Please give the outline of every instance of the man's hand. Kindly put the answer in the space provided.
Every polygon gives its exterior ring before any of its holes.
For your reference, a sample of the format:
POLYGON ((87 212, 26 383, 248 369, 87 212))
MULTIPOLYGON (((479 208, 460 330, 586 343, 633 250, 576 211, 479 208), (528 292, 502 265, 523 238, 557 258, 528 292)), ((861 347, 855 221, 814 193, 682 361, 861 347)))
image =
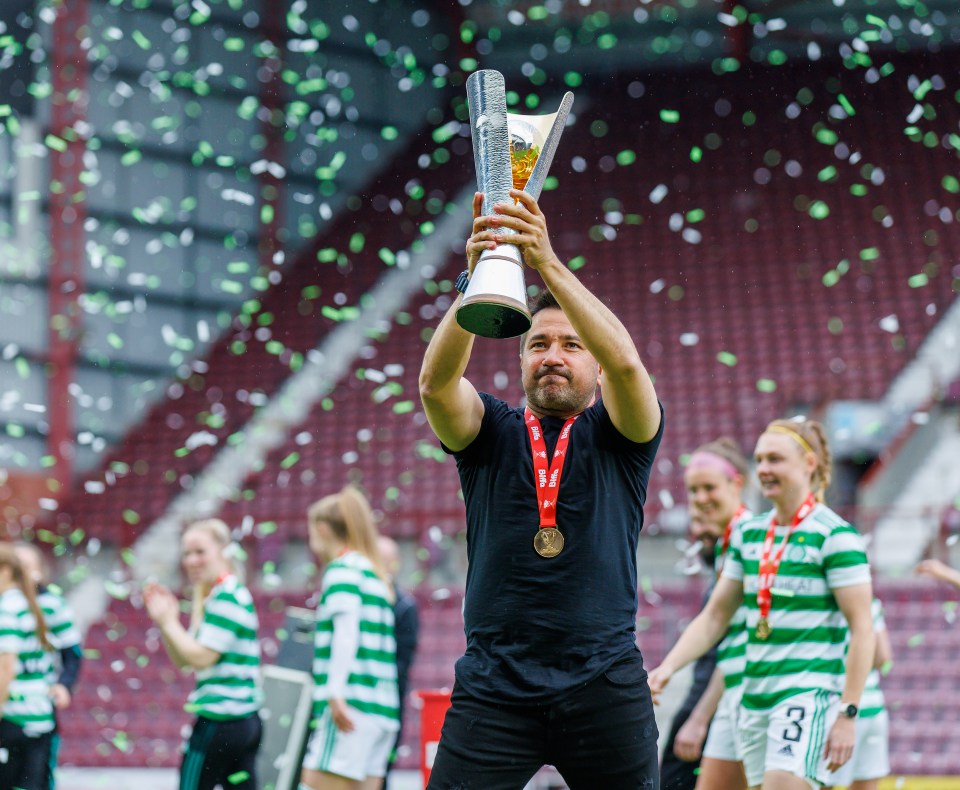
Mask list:
POLYGON ((828 763, 828 770, 835 771, 841 767, 851 758, 856 741, 856 720, 840 715, 832 727, 825 746, 824 755, 828 763))
POLYGON ((473 201, 473 235, 467 240, 466 247, 467 267, 470 275, 472 275, 482 252, 496 247, 500 238, 488 231, 487 218, 482 216, 482 209, 484 194, 476 191, 473 201))
POLYGON ((678 731, 674 741, 674 753, 679 759, 689 762, 694 762, 700 759, 704 742, 708 731, 709 722, 703 722, 691 715, 678 731))
MULTIPOLYGON (((509 193, 516 203, 500 204, 496 205, 492 216, 476 218, 474 222, 475 233, 471 240, 475 244, 485 244, 475 249, 482 250, 489 247, 489 242, 511 244, 520 248, 526 265, 536 270, 552 262, 557 262, 557 258, 551 246, 544 216, 534 198, 522 190, 511 189, 509 193), (515 234, 499 234, 494 231, 504 228, 514 230, 515 234), (486 229, 477 231, 478 227, 486 229)), ((470 242, 468 242, 468 258, 470 249, 470 242)))
POLYGON ((349 713, 349 707, 344 700, 336 698, 332 698, 328 700, 333 721, 338 730, 347 733, 354 731, 354 725, 349 713))

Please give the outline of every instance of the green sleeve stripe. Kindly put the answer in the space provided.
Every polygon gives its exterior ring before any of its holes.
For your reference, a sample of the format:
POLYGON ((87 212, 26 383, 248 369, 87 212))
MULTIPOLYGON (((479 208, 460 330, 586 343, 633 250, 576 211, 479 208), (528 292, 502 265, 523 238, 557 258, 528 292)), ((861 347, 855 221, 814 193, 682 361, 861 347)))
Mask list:
POLYGON ((849 550, 829 554, 824 560, 824 568, 827 570, 838 568, 859 566, 868 564, 866 556, 862 551, 856 550, 849 550))
POLYGON ((257 637, 257 633, 255 629, 245 627, 238 623, 216 614, 212 614, 208 612, 204 618, 204 625, 210 625, 229 632, 241 639, 255 640, 257 637))

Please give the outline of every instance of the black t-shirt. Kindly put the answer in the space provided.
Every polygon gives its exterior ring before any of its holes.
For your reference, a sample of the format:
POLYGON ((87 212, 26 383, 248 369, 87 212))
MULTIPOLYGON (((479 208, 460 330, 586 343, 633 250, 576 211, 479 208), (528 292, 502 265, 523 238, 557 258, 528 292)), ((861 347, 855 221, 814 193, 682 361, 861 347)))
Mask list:
MULTIPOLYGON (((465 450, 454 453, 466 504, 468 565, 464 610, 467 650, 456 666, 456 678, 468 693, 483 699, 518 702, 543 701, 592 680, 634 649, 637 587, 636 553, 651 466, 662 436, 663 418, 657 435, 648 443, 636 444, 618 433, 601 400, 586 410, 572 427, 558 495, 557 525, 566 540, 562 553, 546 560, 534 551, 534 538, 539 527, 538 505, 529 437, 522 408, 512 408, 495 397, 481 393, 485 410, 479 435, 465 450)), ((547 417, 540 420, 550 460, 565 420, 547 417)))

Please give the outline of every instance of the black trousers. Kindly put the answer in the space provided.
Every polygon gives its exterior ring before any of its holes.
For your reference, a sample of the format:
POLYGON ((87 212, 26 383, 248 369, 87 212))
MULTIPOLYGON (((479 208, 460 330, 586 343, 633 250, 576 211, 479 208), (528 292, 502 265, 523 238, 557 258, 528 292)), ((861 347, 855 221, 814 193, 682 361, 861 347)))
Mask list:
POLYGON ((428 786, 428 790, 521 790, 543 765, 554 765, 572 790, 658 790, 657 730, 647 678, 638 652, 621 661, 590 683, 550 703, 531 705, 508 705, 477 700, 455 684, 428 786))
POLYGON ((257 790, 255 763, 262 736, 262 725, 259 715, 253 714, 240 719, 221 721, 200 717, 196 720, 181 766, 179 790, 214 790, 218 785, 227 790, 257 790))
POLYGON ((7 720, 0 720, 0 784, 0 788, 18 788, 18 790, 49 790, 51 783, 50 757, 53 732, 35 736, 28 736, 21 727, 7 720))

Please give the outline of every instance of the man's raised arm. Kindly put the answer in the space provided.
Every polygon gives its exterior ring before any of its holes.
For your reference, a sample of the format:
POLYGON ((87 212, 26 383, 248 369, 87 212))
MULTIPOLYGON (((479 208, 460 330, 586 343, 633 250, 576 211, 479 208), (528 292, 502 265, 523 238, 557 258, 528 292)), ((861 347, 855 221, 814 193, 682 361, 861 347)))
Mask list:
POLYGON ((655 436, 660 427, 660 409, 652 381, 628 332, 620 320, 559 261, 550 244, 545 219, 535 200, 525 192, 512 190, 510 195, 520 201, 517 205, 497 206, 495 217, 486 219, 488 225, 513 228, 518 235, 504 237, 504 241, 522 247, 525 263, 538 271, 586 347, 596 359, 602 370, 600 381, 605 405, 613 423, 624 436, 636 442, 647 442, 655 436))
MULTIPOLYGON (((456 451, 467 447, 479 433, 484 411, 483 403, 474 387, 464 376, 474 341, 474 335, 461 328, 456 320, 456 313, 463 297, 459 294, 444 316, 432 337, 425 353, 419 378, 419 392, 428 421, 439 440, 450 449, 456 451)), ((477 220, 482 204, 482 194, 476 193, 473 204, 474 234, 467 243, 468 268, 472 272, 481 251, 492 246, 490 241, 475 241, 479 227, 477 220)))

